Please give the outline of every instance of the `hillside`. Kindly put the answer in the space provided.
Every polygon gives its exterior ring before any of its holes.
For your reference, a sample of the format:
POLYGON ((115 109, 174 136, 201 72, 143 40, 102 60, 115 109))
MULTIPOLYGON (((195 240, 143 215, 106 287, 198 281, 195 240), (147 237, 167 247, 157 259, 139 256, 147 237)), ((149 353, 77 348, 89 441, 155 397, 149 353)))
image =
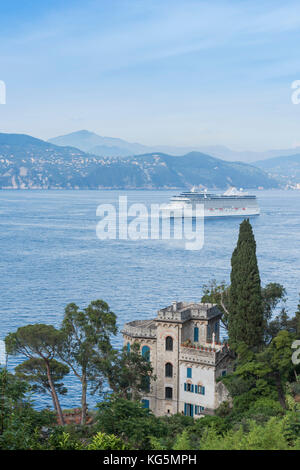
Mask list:
POLYGON ((148 146, 138 143, 131 143, 119 138, 108 137, 104 137, 92 132, 85 130, 81 130, 72 133, 52 138, 47 142, 61 146, 68 146, 75 147, 85 152, 91 153, 99 156, 112 157, 126 157, 132 155, 151 153, 155 152, 179 156, 196 151, 227 161, 237 161, 255 164, 254 162, 281 156, 285 156, 294 155, 300 153, 300 147, 290 149, 258 151, 240 151, 234 150, 222 145, 201 145, 180 147, 172 145, 156 145, 148 146))
POLYGON ((190 187, 194 185, 205 187, 222 189, 232 185, 245 188, 256 188, 261 187, 268 188, 277 187, 278 183, 270 177, 262 170, 247 164, 237 162, 229 163, 199 152, 194 152, 178 157, 160 153, 153 153, 122 158, 104 158, 84 152, 72 147, 61 147, 26 135, 10 134, 0 134, 0 189, 63 189, 132 188, 146 188, 150 189, 190 187))
POLYGON ((270 176, 278 181, 282 184, 293 187, 300 183, 300 153, 296 155, 284 156, 273 158, 266 160, 256 162, 255 165, 260 168, 267 172, 270 176))

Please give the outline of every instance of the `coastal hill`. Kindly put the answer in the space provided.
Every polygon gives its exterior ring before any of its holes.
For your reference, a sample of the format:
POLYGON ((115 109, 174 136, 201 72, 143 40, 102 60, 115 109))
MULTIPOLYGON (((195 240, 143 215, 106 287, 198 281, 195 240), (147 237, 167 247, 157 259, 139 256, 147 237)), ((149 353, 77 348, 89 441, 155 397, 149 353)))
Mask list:
POLYGON ((260 168, 267 172, 274 179, 278 180, 282 184, 284 183, 285 185, 290 186, 300 185, 300 153, 294 155, 284 156, 278 157, 256 162, 255 165, 260 168))
POLYGON ((102 157, 88 153, 73 147, 62 147, 27 135, 15 134, 0 134, 0 189, 96 189, 100 188, 129 189, 159 189, 191 187, 192 185, 218 189, 224 189, 229 186, 234 186, 246 188, 257 188, 262 187, 266 189, 278 187, 278 182, 266 174, 263 170, 241 162, 228 162, 200 152, 193 152, 180 156, 173 156, 162 153, 151 153, 120 158, 114 157, 102 157))

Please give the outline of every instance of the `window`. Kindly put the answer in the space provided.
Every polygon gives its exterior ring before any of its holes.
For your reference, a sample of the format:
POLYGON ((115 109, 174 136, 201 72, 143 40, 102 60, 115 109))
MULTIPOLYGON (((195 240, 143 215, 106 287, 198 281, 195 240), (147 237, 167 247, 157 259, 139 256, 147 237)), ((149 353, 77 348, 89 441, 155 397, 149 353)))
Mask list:
POLYGON ((198 342, 199 340, 199 329, 200 328, 196 327, 194 329, 194 342, 198 342))
POLYGON ((207 339, 210 340, 211 338, 211 328, 209 324, 207 327, 207 339))
POLYGON ((219 324, 217 321, 215 324, 215 333, 218 334, 219 328, 219 324))
POLYGON ((226 376, 227 372, 228 371, 224 370, 222 372, 222 376, 226 376))
POLYGON ((187 370, 187 378, 192 378, 192 368, 188 367, 187 370))
POLYGON ((170 387, 166 387, 165 390, 165 398, 168 399, 172 399, 173 391, 174 390, 170 387))
POLYGON ((149 400, 145 399, 140 400, 142 401, 143 407, 144 408, 150 409, 149 408, 149 400))
POLYGON ((130 344, 128 341, 127 346, 127 351, 129 354, 130 350, 130 344))
POLYGON ((189 383, 184 383, 184 390, 190 392, 194 392, 194 385, 189 383))
POLYGON ((150 378, 149 376, 146 376, 142 377, 141 383, 143 388, 145 392, 150 392, 150 378))
POLYGON ((173 351, 173 341, 172 337, 168 336, 166 339, 166 348, 164 348, 168 351, 173 351))
POLYGON ((195 393, 196 393, 200 394, 205 395, 205 387, 204 387, 200 385, 195 385, 195 393))
POLYGON ((166 363, 165 368, 165 377, 173 377, 173 367, 171 363, 166 363))
POLYGON ((201 415, 201 414, 205 409, 203 406, 195 405, 195 415, 201 415))
POLYGON ((147 346, 143 346, 142 351, 142 356, 149 361, 150 361, 150 348, 147 346))
POLYGON ((184 406, 184 414, 185 416, 189 416, 193 417, 193 412, 194 406, 191 404, 189 404, 185 403, 184 406))

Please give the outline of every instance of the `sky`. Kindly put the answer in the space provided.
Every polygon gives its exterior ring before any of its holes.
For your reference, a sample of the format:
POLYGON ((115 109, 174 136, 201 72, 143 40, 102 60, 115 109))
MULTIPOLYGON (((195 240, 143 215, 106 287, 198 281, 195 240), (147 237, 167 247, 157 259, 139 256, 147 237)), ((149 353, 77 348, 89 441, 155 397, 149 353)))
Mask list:
POLYGON ((6 104, 0 104, 0 132, 23 133, 46 139, 85 128, 104 136, 116 137, 149 145, 174 145, 183 146, 224 145, 236 150, 258 150, 290 148, 300 145, 300 105, 292 104, 292 82, 300 79, 300 1, 230 0, 224 1, 180 0, 68 0, 36 1, 12 0, 0 4, 0 79, 6 83, 6 104))

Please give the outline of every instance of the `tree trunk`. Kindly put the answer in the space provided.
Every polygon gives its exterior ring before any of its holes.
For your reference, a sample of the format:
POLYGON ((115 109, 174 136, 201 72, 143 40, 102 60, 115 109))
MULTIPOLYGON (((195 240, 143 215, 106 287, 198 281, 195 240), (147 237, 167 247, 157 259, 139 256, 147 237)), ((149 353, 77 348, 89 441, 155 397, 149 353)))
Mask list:
POLYGON ((65 424, 62 412, 57 394, 52 380, 50 371, 49 362, 47 361, 45 361, 46 365, 47 375, 49 384, 51 391, 53 401, 57 414, 59 423, 62 427, 65 424))
POLYGON ((285 396, 281 381, 280 376, 280 375, 277 371, 275 374, 275 380, 278 393, 279 403, 280 401, 280 403, 284 410, 285 409, 287 408, 286 405, 285 396))
POLYGON ((52 390, 50 390, 53 403, 53 406, 56 414, 58 415, 58 412, 56 402, 54 396, 52 392, 52 390))
POLYGON ((84 373, 83 372, 81 381, 82 383, 82 387, 81 406, 81 425, 85 425, 86 424, 87 412, 86 393, 87 395, 87 383, 86 374, 84 373))

